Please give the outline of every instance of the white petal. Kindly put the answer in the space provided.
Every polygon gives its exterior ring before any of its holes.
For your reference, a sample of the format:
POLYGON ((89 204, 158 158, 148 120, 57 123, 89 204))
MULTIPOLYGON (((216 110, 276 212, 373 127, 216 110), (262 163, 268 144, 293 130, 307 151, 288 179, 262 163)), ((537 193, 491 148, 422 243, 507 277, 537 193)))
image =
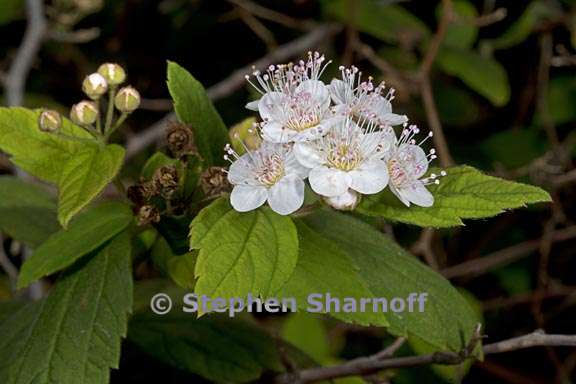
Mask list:
POLYGON ((386 124, 393 126, 400 125, 405 123, 408 121, 408 117, 405 115, 401 115, 392 113, 388 113, 383 115, 379 116, 379 120, 383 123, 386 124))
POLYGON ((361 166, 355 170, 349 172, 351 179, 351 183, 350 188, 364 194, 374 194, 383 190, 388 185, 389 177, 387 167, 383 161, 377 160, 361 166))
POLYGON ((260 115, 263 119, 267 119, 274 120, 274 117, 283 106, 286 101, 287 96, 281 93, 277 92, 269 92, 260 99, 258 103, 258 108, 260 115))
POLYGON ((428 168, 428 160, 426 154, 422 148, 416 145, 408 144, 400 147, 401 155, 406 159, 407 159, 412 168, 414 178, 420 178, 427 172, 428 168))
POLYGON ((261 206, 267 200, 267 189, 262 186, 258 186, 238 185, 234 187, 230 197, 230 201, 232 206, 236 211, 243 212, 251 211, 261 206))
POLYGON ((282 215, 287 215, 292 213, 299 209, 303 205, 304 199, 304 194, 305 186, 304 181, 295 175, 290 175, 283 178, 268 190, 268 203, 272 210, 282 215))
POLYGON ((276 121, 271 121, 262 125, 262 133, 264 140, 270 141, 274 143, 287 143, 293 141, 295 137, 298 133, 292 130, 285 128, 280 122, 276 121))
POLYGON ((351 182, 350 177, 347 173, 340 170, 322 166, 311 170, 309 176, 309 181, 312 188, 318 194, 329 197, 338 196, 344 194, 348 189, 351 182))
POLYGON ((259 111, 259 105, 260 99, 249 102, 249 103, 246 104, 245 108, 252 111, 259 111))
POLYGON ((331 197, 327 197, 323 200, 332 207, 339 210, 353 210, 357 205, 359 201, 359 197, 358 193, 351 189, 348 189, 345 193, 339 196, 331 197))
POLYGON ((392 193, 397 196, 402 203, 408 207, 410 207, 410 201, 402 194, 400 190, 399 190, 392 184, 390 184, 389 187, 392 193))
POLYGON ((236 185, 238 184, 242 184, 253 181, 252 162, 249 154, 244 154, 229 167, 228 176, 228 181, 232 184, 236 185))
MULTIPOLYGON (((307 178, 311 167, 308 167, 299 162, 296 157, 294 150, 286 156, 284 166, 286 175, 292 175, 292 174, 296 175, 300 178, 303 179, 307 178)), ((294 147, 295 148, 296 144, 294 147)))
POLYGON ((295 90, 296 94, 307 92, 311 98, 310 102, 315 105, 319 105, 323 108, 328 108, 330 103, 330 94, 328 89, 325 84, 321 81, 317 80, 304 80, 295 90))
POLYGON ((317 150, 314 142, 298 142, 294 144, 293 151, 294 154, 299 163, 308 168, 315 168, 320 166, 324 163, 324 159, 321 155, 317 150))
POLYGON ((294 132, 292 139, 295 142, 303 142, 315 140, 320 138, 324 136, 326 132, 322 125, 319 125, 306 129, 300 132, 294 132))
POLYGON ((434 197, 426 188, 421 182, 417 181, 410 186, 410 187, 399 190, 399 193, 409 201, 416 205, 423 207, 431 207, 434 202, 434 197))
POLYGON ((346 96, 351 95, 351 91, 344 81, 337 79, 333 79, 328 86, 332 100, 337 104, 346 104, 348 99, 346 96))

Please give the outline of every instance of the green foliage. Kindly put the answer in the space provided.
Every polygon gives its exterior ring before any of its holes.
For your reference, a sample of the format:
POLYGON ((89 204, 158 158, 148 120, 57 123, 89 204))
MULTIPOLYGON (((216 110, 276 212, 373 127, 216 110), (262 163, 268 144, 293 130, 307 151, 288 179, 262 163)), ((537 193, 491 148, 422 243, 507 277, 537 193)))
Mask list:
POLYGON ((249 323, 222 317, 207 316, 197 320, 186 314, 176 314, 164 317, 143 314, 133 317, 130 324, 129 339, 150 354, 165 362, 178 368, 195 373, 215 382, 246 382, 258 379, 264 369, 281 371, 281 363, 274 342, 266 333, 249 323))
POLYGON ((502 65, 493 58, 485 57, 474 51, 447 47, 443 47, 440 51, 437 60, 438 64, 443 71, 459 78, 472 89, 489 100, 493 104, 497 106, 501 106, 508 103, 510 96, 510 88, 507 74, 502 65))
POLYGON ((477 121, 480 115, 480 110, 471 94, 471 92, 460 87, 449 85, 441 85, 434 84, 435 99, 437 103, 439 115, 443 124, 449 125, 466 126, 477 121))
POLYGON ((228 133, 226 126, 219 115, 208 97, 204 88, 190 73, 176 63, 168 62, 168 87, 174 102, 174 108, 180 121, 190 125, 194 133, 197 146, 200 154, 208 165, 219 164, 223 162, 222 158, 223 148, 227 141, 228 133))
POLYGON ((123 163, 125 151, 122 147, 113 144, 102 147, 89 147, 76 153, 75 156, 68 160, 63 167, 61 176, 58 183, 59 189, 59 197, 58 218, 65 228, 70 221, 78 212, 92 201, 117 175, 123 163))
MULTIPOLYGON (((38 127, 39 111, 34 111, 21 108, 0 108, 0 149, 12 156, 11 160, 18 166, 29 173, 37 177, 50 182, 57 183, 67 162, 78 152, 85 148, 88 144, 61 138, 53 134, 41 132, 38 127)), ((91 138, 90 134, 76 126, 66 119, 63 119, 62 133, 79 138, 91 138)))
POLYGON ((46 191, 39 186, 28 183, 14 177, 6 176, 0 177, 0 230, 6 233, 11 237, 32 247, 36 247, 45 241, 50 235, 58 230, 59 226, 56 216, 56 204, 46 191))
POLYGON ((18 287, 22 288, 42 277, 59 271, 71 265, 82 256, 94 251, 126 228, 132 222, 132 213, 126 205, 119 203, 107 203, 91 209, 79 216, 73 221, 68 229, 59 231, 50 237, 46 242, 39 246, 28 260, 23 264, 19 277, 18 287))
POLYGON ((291 315, 284 323, 282 329, 282 338, 306 353, 316 361, 323 362, 330 358, 330 348, 328 342, 328 336, 326 328, 320 318, 316 315, 310 314, 303 312, 298 312, 291 315))
POLYGON ((387 42, 396 42, 403 38, 410 37, 421 39, 426 39, 430 36, 430 32, 427 26, 420 20, 402 7, 397 5, 383 4, 373 0, 360 0, 355 11, 351 11, 349 4, 346 0, 326 0, 322 2, 323 9, 326 14, 339 20, 347 24, 351 21, 351 15, 355 12, 355 16, 354 25, 361 31, 387 42))
POLYGON ((24 0, 2 0, 0 3, 0 26, 11 22, 18 18, 18 16, 22 15, 24 10, 24 0))
MULTIPOLYGON (((445 350, 460 351, 470 338, 477 319, 467 302, 449 282, 406 252, 393 241, 367 224, 349 216, 329 211, 323 211, 305 218, 305 222, 314 230, 332 241, 345 252, 359 270, 359 274, 366 283, 371 293, 370 297, 380 297, 391 298, 398 297, 407 298, 410 293, 428 293, 424 312, 419 312, 416 304, 414 312, 405 311, 401 313, 387 312, 387 319, 390 324, 389 331, 396 335, 415 336, 438 349, 445 350)), ((330 265, 326 263, 325 268, 329 269, 330 265)))
POLYGON ((158 236, 158 238, 152 249, 151 254, 153 260, 175 283, 184 288, 193 289, 195 284, 194 273, 197 255, 192 251, 182 255, 175 255, 169 244, 162 236, 158 236))
MULTIPOLYGON (((468 49, 475 43, 478 33, 478 26, 475 25, 474 20, 477 16, 477 11, 473 4, 466 0, 453 1, 454 22, 449 24, 446 33, 443 43, 444 45, 456 48, 468 49)), ((440 2, 437 7, 437 19, 440 20, 442 13, 442 3, 440 2)))
POLYGON ((127 235, 121 235, 90 258, 83 259, 75 268, 63 276, 45 300, 30 304, 7 317, 0 317, 0 382, 7 384, 52 383, 65 384, 105 384, 109 382, 109 367, 117 368, 120 355, 120 343, 127 331, 127 315, 132 306, 132 284, 130 242, 127 235))
POLYGON ((485 41, 491 46, 496 49, 504 49, 512 47, 525 41, 534 30, 545 20, 560 14, 561 10, 551 3, 545 1, 538 0, 529 2, 523 14, 501 35, 494 39, 485 41))
POLYGON ((483 142, 481 146, 483 151, 490 159, 503 165, 509 168, 517 168, 528 164, 535 159, 543 155, 546 150, 546 142, 542 140, 540 133, 534 129, 524 129, 520 130, 508 130, 494 134, 483 142), (509 149, 514 147, 514 151, 509 149))
POLYGON ((447 227, 463 225, 462 219, 476 219, 489 217, 497 215, 508 209, 518 208, 530 203, 545 202, 551 201, 550 197, 547 192, 537 187, 505 180, 483 174, 474 168, 466 166, 447 169, 448 175, 441 179, 440 186, 433 185, 429 187, 435 198, 434 206, 427 208, 414 206, 406 207, 389 191, 385 191, 379 194, 365 197, 357 210, 366 215, 383 217, 390 220, 427 227, 447 227))
MULTIPOLYGON (((372 296, 367 284, 360 274, 359 269, 342 249, 324 236, 312 230, 302 221, 297 222, 300 249, 297 264, 293 274, 281 291, 281 297, 294 297, 304 310, 308 305, 306 300, 311 293, 329 294, 333 297, 343 299, 349 297, 358 299, 372 296)), ((331 311, 330 315, 344 321, 367 325, 376 325, 385 326, 389 325, 385 314, 371 311, 350 313, 331 311)))
POLYGON ((157 152, 149 158, 142 169, 141 177, 146 180, 151 180, 154 175, 155 171, 161 167, 166 166, 174 166, 178 164, 177 160, 172 158, 161 152, 157 152))
POLYGON ((574 76, 564 75, 551 79, 547 99, 550 116, 556 124, 565 124, 576 120, 576 110, 574 106, 576 102, 576 79, 574 76))
POLYGON ((232 209, 227 198, 220 198, 201 211, 191 223, 190 240, 191 248, 200 250, 196 264, 195 273, 197 280, 195 291, 198 295, 205 295, 211 297, 245 297, 249 292, 253 295, 271 296, 278 292, 294 271, 298 257, 298 239, 295 226, 289 217, 279 215, 264 207, 251 212, 240 213, 232 209))

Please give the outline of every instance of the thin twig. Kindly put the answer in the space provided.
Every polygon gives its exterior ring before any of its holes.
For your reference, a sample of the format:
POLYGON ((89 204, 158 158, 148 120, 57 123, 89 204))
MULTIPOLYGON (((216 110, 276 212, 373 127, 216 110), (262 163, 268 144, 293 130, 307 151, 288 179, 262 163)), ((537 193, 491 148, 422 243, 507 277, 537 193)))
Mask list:
POLYGON ((24 38, 11 65, 4 82, 6 92, 6 101, 9 106, 17 106, 22 104, 24 96, 26 81, 34 60, 40 48, 46 32, 47 24, 44 13, 44 6, 42 0, 26 0, 26 10, 28 22, 24 38))
MULTIPOLYGON (((479 340, 474 337, 465 349, 459 353, 453 352, 440 352, 424 355, 382 359, 377 359, 372 356, 353 359, 341 365, 306 369, 289 375, 281 375, 277 378, 276 383, 289 383, 295 380, 299 383, 309 383, 343 377, 371 374, 385 369, 413 367, 433 364, 458 365, 471 356, 479 340)), ((484 355, 508 352, 529 348, 543 346, 576 346, 576 335, 548 335, 539 330, 530 334, 490 344, 483 346, 484 355)))
MULTIPOLYGON (((534 251, 538 250, 540 243, 540 239, 523 242, 495 252, 489 255, 485 256, 443 269, 440 273, 447 278, 453 278, 467 276, 477 276, 497 267, 511 263, 534 251)), ((572 226, 563 229, 554 231, 551 235, 552 242, 558 242, 576 238, 576 226, 572 226)))
MULTIPOLYGON (((279 47, 262 58, 236 71, 227 78, 211 87, 207 91, 209 97, 214 101, 221 99, 231 94, 245 85, 245 74, 252 72, 253 68, 263 68, 273 63, 282 62, 287 60, 319 45, 326 41, 341 30, 341 26, 334 24, 325 24, 317 28, 305 35, 291 42, 279 47)), ((165 125, 176 118, 175 113, 171 113, 166 116, 145 130, 128 139, 127 146, 127 158, 131 158, 149 145, 162 139, 165 125)))
POLYGON ((285 14, 265 7, 261 5, 248 0, 226 0, 229 2, 239 7, 240 7, 254 15, 263 19, 269 20, 285 26, 289 28, 304 30, 310 30, 316 26, 316 23, 310 20, 301 20, 293 18, 285 14))

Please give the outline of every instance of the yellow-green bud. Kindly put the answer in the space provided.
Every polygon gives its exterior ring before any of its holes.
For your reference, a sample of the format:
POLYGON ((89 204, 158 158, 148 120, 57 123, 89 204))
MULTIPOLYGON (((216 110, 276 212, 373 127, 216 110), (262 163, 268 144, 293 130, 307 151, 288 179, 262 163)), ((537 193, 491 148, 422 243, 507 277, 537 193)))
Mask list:
POLYGON ((93 73, 85 78, 82 87, 84 93, 89 97, 94 100, 98 99, 105 94, 108 89, 108 83, 106 79, 101 74, 97 73, 93 73))
POLYGON ((94 102, 88 101, 83 101, 74 105, 71 110, 71 118, 74 123, 81 125, 90 125, 95 123, 98 117, 99 113, 97 106, 94 102))
POLYGON ((120 89, 118 93, 115 98, 115 105, 118 110, 123 113, 131 113, 137 109, 140 105, 141 99, 140 95, 138 91, 132 87, 125 87, 120 89))
POLYGON ((104 77, 108 83, 108 84, 112 86, 116 86, 122 84, 126 79, 126 74, 124 70, 120 65, 113 63, 106 63, 99 66, 98 73, 104 77))
POLYGON ((40 114, 39 121, 39 129, 44 132, 51 133, 57 132, 61 128, 62 124, 62 119, 59 113, 55 111, 51 110, 45 110, 40 114))

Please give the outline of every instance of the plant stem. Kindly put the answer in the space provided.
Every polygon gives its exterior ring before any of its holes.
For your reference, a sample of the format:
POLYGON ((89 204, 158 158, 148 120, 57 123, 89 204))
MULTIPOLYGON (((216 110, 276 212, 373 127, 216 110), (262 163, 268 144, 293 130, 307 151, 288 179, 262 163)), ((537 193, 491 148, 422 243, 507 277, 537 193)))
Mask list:
POLYGON ((110 136, 109 135, 108 132, 112 130, 112 126, 114 111, 114 99, 116 91, 115 87, 111 87, 109 91, 108 107, 107 108, 106 120, 104 129, 104 133, 106 138, 110 136))
POLYGON ((127 118, 128 118, 129 114, 125 113, 123 113, 117 121, 113 128, 112 128, 106 131, 105 138, 107 141, 113 133, 124 123, 127 118))

